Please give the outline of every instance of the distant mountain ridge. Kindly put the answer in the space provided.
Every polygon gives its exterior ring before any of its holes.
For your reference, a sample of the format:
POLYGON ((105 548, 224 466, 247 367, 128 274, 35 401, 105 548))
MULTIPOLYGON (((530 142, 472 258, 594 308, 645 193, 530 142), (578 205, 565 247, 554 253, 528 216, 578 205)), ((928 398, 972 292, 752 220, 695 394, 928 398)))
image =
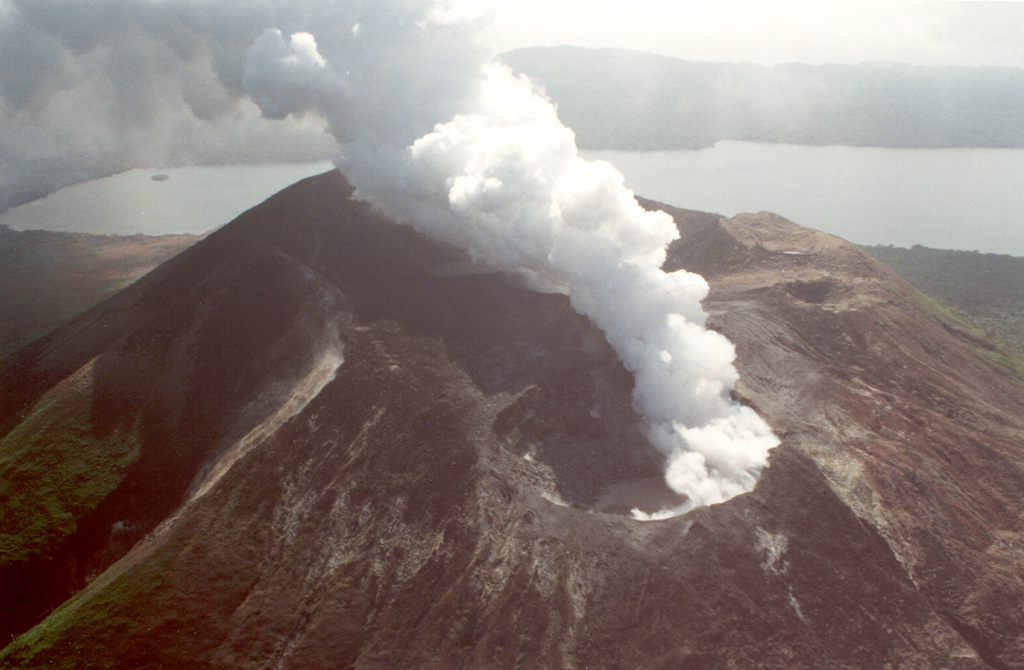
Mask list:
POLYGON ((686 61, 637 51, 563 46, 518 49, 501 55, 499 59, 542 84, 559 108, 560 118, 576 132, 581 148, 640 150, 707 147, 722 139, 779 143, 895 147, 1024 147, 1024 69, 997 67, 932 67, 879 63, 852 65, 818 65, 786 64, 770 66, 686 61))

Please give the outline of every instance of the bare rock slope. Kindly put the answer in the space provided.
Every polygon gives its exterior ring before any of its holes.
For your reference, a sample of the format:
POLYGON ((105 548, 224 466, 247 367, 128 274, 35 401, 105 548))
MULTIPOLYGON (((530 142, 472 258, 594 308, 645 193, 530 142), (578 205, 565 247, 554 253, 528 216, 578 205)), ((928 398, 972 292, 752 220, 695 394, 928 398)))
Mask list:
POLYGON ((765 213, 727 219, 669 208, 684 233, 668 263, 703 273, 713 288, 705 304, 712 325, 736 342, 741 379, 736 396, 762 413, 783 440, 753 493, 664 522, 642 523, 616 512, 666 501, 658 458, 639 434, 630 401, 631 380, 602 338, 557 294, 535 293, 513 277, 476 269, 458 252, 380 219, 357 201, 336 172, 288 188, 53 335, 0 363, 0 460, 3 509, 47 509, 29 523, 9 513, 0 532, 0 596, 19 605, 3 621, 13 641, 0 652, 2 667, 445 668, 1018 668, 1024 659, 1024 388, 983 362, 986 343, 934 311, 926 299, 852 245, 765 213), (50 438, 74 436, 74 450, 50 438))

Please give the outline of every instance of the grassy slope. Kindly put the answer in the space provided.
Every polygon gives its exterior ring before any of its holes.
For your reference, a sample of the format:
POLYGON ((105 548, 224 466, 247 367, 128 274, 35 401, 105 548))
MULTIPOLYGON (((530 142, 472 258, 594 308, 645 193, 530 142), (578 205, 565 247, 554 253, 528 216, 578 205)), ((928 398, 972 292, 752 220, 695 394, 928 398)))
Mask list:
POLYGON ((862 247, 866 251, 926 294, 933 308, 950 318, 963 322, 982 339, 993 339, 1003 345, 1000 349, 979 351, 985 358, 1000 368, 1015 370, 1019 376, 1024 376, 1024 258, 1005 255, 934 249, 918 246, 908 249, 889 246, 862 247))
MULTIPOLYGON (((0 440, 0 567, 47 554, 76 531, 79 522, 122 482, 127 469, 139 456, 138 430, 129 426, 102 431, 93 425, 91 371, 89 366, 48 392, 14 430, 0 440)), ((201 238, 187 235, 147 236, 104 236, 44 231, 14 231, 0 225, 0 358, 7 355, 113 294, 201 238)))
POLYGON ((94 426, 91 416, 92 390, 89 366, 48 392, 21 423, 0 441, 0 567, 50 553, 63 540, 75 532, 79 521, 90 513, 124 478, 128 466, 138 458, 140 446, 137 427, 127 428, 118 427, 101 431, 94 426))

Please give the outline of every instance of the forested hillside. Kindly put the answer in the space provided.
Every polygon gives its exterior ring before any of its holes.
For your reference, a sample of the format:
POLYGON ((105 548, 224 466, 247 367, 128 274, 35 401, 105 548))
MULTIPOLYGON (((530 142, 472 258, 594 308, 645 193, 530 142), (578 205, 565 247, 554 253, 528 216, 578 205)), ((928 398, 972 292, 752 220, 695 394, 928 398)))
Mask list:
POLYGON ((926 293, 946 304, 986 333, 1007 344, 1016 358, 1018 369, 1024 371, 1024 257, 964 251, 933 249, 916 245, 909 249, 890 246, 868 246, 863 249, 926 293))

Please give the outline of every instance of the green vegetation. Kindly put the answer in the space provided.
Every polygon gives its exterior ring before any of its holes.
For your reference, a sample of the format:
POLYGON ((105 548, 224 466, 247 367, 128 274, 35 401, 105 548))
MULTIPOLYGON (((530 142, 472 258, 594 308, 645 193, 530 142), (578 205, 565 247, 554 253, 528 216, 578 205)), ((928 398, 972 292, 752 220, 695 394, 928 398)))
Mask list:
MULTIPOLYGON (((166 583, 168 574, 173 574, 173 568, 165 558, 151 558, 114 576, 108 583, 94 583, 61 605, 42 622, 19 637, 0 653, 0 662, 9 661, 19 665, 34 663, 40 667, 69 669, 81 667, 79 646, 82 640, 101 638, 113 642, 127 637, 138 625, 130 606, 131 602, 144 602, 147 598, 160 600, 156 596, 166 583)), ((124 661, 118 658, 118 650, 112 645, 104 649, 106 656, 90 655, 89 668, 111 668, 124 667, 124 661)), ((156 607, 167 604, 159 601, 156 607)))
POLYGON ((1024 378, 1024 257, 973 252, 934 249, 918 246, 909 249, 890 246, 861 247, 871 255, 929 296, 923 302, 950 320, 967 324, 968 335, 998 341, 1002 346, 995 350, 979 345, 978 352, 998 368, 1014 371, 1024 378))
POLYGON ((914 285, 965 315, 984 331, 1024 351, 1024 257, 973 252, 934 249, 918 246, 908 249, 889 246, 861 247, 868 253, 914 285))
MULTIPOLYGON (((142 554, 120 561, 49 614, 42 622, 30 629, 0 651, 0 667, 33 667, 70 670, 83 667, 83 649, 88 650, 88 668, 160 667, 168 658, 175 659, 165 667, 198 667, 196 656, 208 658, 211 648, 224 639, 232 615, 250 593, 255 577, 255 566, 247 561, 248 554, 213 531, 208 544, 204 544, 205 533, 200 531, 190 540, 185 533, 171 531, 154 547, 142 554), (198 578, 183 565, 183 554, 193 551, 204 561, 204 569, 198 578), (142 625, 146 627, 144 636, 132 636, 142 625)), ((230 522, 251 530, 244 520, 234 519, 230 522)), ((257 496, 247 495, 247 499, 258 500, 257 496)))
POLYGON ((854 65, 817 65, 785 64, 770 66, 687 61, 629 50, 570 47, 536 47, 512 51, 500 57, 506 64, 540 82, 559 107, 560 118, 576 132, 581 148, 639 150, 707 147, 720 140, 899 147, 1024 147, 1024 69, 991 67, 926 67, 877 63, 854 65))
POLYGON ((139 458, 140 448, 137 429, 117 428, 101 433, 94 428, 90 417, 91 392, 81 374, 48 392, 19 425, 0 441, 0 566, 46 554, 77 529, 78 522, 92 511, 123 480, 127 467, 139 458))

